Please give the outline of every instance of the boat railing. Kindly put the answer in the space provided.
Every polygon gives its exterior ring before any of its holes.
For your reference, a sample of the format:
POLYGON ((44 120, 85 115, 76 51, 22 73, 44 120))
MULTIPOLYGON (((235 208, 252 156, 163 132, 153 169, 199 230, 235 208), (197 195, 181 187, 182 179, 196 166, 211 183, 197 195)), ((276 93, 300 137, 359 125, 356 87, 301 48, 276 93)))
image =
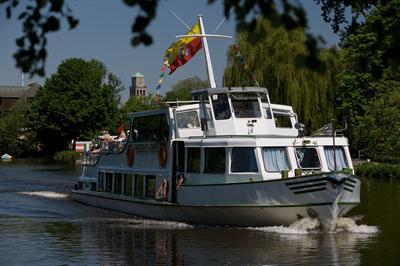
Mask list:
POLYGON ((81 159, 81 164, 84 165, 95 165, 97 162, 100 155, 100 153, 99 152, 91 151, 87 151, 83 153, 82 152, 81 159))

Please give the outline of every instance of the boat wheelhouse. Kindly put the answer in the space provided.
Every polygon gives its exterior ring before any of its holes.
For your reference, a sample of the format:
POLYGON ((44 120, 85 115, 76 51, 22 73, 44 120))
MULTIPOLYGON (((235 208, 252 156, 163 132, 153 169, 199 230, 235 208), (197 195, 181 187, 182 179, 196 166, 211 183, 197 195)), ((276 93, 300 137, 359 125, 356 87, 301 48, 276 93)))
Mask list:
MULTIPOLYGON (((102 143, 99 151, 82 154, 83 172, 73 193, 73 198, 84 203, 150 218, 211 225, 255 226, 276 225, 287 225, 302 217, 318 217, 324 224, 345 214, 360 202, 360 180, 354 176, 347 138, 335 135, 335 129, 330 135, 304 136, 304 126, 300 124, 291 106, 270 103, 268 89, 257 87, 229 87, 215 88, 211 65, 207 64, 211 88, 192 91, 193 101, 181 103, 170 103, 169 107, 157 110, 131 113, 131 127, 128 139, 121 142, 102 143)), ((204 44, 206 59, 208 51, 204 44)))

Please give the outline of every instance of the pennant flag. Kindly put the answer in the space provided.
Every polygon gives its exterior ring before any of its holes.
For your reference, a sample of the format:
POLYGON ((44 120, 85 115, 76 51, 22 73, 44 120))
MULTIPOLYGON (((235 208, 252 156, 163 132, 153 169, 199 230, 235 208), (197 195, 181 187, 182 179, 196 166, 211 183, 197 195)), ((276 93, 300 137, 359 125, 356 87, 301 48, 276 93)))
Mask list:
MULTIPOLYGON (((169 76, 179 67, 183 65, 191 59, 202 47, 201 38, 199 37, 183 37, 176 41, 170 46, 165 53, 164 58, 165 64, 170 70, 169 76)), ((185 35, 200 34, 200 25, 198 21, 185 35)))

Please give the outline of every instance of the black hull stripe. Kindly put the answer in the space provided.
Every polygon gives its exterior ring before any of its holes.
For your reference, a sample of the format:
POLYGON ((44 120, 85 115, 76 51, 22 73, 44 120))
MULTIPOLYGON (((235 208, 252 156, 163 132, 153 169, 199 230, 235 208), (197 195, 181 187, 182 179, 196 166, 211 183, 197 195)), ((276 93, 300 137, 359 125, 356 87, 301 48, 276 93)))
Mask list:
POLYGON ((355 185, 345 182, 344 185, 348 187, 355 188, 355 185))
POLYGON ((326 186, 327 182, 326 184, 326 180, 325 182, 313 183, 314 184, 304 185, 300 186, 290 187, 290 190, 294 190, 306 188, 315 187, 326 186))
POLYGON ((349 178, 345 181, 348 182, 352 182, 350 183, 356 184, 357 183, 356 180, 349 178))
POLYGON ((286 183, 286 185, 291 186, 299 184, 310 183, 310 182, 325 181, 326 179, 326 177, 322 177, 324 178, 320 178, 307 180, 294 182, 286 183))
POLYGON ((345 187, 344 186, 344 190, 348 191, 349 192, 353 192, 353 190, 349 188, 345 187))
POLYGON ((320 187, 322 188, 317 188, 309 190, 299 191, 294 192, 294 194, 301 194, 320 191, 326 190, 326 187, 320 187))

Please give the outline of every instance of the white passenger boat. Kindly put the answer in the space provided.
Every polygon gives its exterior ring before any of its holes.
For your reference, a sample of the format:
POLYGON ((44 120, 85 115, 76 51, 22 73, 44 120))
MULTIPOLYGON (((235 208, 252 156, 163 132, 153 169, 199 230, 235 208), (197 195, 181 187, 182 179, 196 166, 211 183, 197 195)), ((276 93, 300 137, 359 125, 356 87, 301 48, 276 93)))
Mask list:
POLYGON ((360 181, 354 174, 347 138, 335 134, 303 137, 303 128, 291 106, 271 104, 267 89, 256 87, 228 87, 216 88, 207 46, 208 34, 204 34, 200 15, 199 17, 202 33, 198 35, 202 40, 211 88, 198 90, 192 93, 194 101, 181 105, 175 105, 159 110, 131 113, 132 125, 127 141, 104 145, 98 153, 89 152, 82 155, 83 172, 73 193, 73 198, 83 203, 150 218, 211 225, 251 226, 287 225, 303 217, 317 217, 324 223, 343 215, 360 202, 360 181))

